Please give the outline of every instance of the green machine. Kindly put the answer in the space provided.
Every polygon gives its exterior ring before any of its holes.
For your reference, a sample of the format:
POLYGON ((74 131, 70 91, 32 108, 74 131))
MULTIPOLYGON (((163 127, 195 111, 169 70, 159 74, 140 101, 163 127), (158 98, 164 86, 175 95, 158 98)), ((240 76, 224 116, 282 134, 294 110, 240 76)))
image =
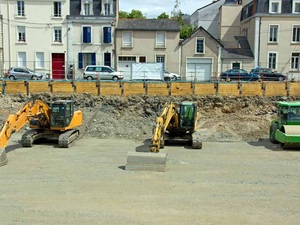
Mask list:
POLYGON ((300 102, 277 102, 277 119, 273 120, 270 127, 269 135, 271 143, 280 143, 284 149, 293 148, 300 148, 300 102))

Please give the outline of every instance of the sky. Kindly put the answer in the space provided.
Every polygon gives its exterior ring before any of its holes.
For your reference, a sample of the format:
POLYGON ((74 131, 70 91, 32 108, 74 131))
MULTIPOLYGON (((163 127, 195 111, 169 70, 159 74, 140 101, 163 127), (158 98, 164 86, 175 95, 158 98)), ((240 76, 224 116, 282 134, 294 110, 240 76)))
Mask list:
MULTIPOLYGON (((149 19, 153 18, 157 18, 161 13, 165 12, 170 15, 174 8, 175 4, 175 0, 119 0, 119 9, 120 11, 131 12, 132 9, 139 10, 149 19)), ((183 14, 190 14, 194 13, 197 9, 209 4, 214 0, 180 0, 180 3, 179 8, 183 14)))

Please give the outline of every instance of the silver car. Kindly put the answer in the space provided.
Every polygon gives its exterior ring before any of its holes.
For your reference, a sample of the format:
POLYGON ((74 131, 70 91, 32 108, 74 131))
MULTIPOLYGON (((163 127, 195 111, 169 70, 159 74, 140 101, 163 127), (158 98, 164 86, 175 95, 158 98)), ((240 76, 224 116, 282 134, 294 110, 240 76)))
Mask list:
POLYGON ((30 69, 22 67, 11 67, 7 72, 5 75, 5 78, 12 80, 20 79, 31 80, 38 80, 43 79, 44 75, 44 74, 36 72, 30 69))
POLYGON ((122 74, 119 72, 115 71, 115 70, 108 66, 94 65, 87 65, 85 69, 83 74, 83 78, 89 80, 99 80, 97 79, 106 80, 111 80, 116 81, 120 80, 124 78, 122 74))

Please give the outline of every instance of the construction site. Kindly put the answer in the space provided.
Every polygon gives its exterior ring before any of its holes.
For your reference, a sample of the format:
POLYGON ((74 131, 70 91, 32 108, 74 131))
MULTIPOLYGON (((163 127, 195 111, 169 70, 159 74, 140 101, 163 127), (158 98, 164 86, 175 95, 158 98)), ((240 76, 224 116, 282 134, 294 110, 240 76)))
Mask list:
MULTIPOLYGON (((29 130, 28 124, 12 134, 6 147, 7 165, 0 166, 1 182, 0 190, 1 208, 1 224, 133 224, 220 224, 224 225, 257 224, 284 224, 295 225, 300 223, 299 196, 299 176, 300 155, 297 149, 290 150, 282 149, 281 145, 270 142, 269 137, 270 125, 277 113, 276 102, 281 101, 296 101, 297 97, 291 97, 212 95, 183 95, 173 96, 139 95, 117 96, 84 94, 23 93, 0 96, 1 110, 0 119, 2 125, 9 115, 17 112, 28 102, 38 100, 44 103, 57 102, 61 104, 65 99, 67 104, 72 101, 76 110, 82 111, 82 125, 78 127, 78 138, 70 147, 51 139, 38 141, 28 148, 22 135, 29 130), (168 103, 185 103, 193 102, 199 114, 199 134, 201 138, 201 146, 194 149, 192 145, 170 144, 160 148, 153 139, 157 118, 168 103), (145 154, 165 154, 167 158, 164 172, 141 170, 127 170, 126 165, 129 153, 145 154), (157 148, 151 152, 151 146, 157 148)), ((159 135, 160 147, 164 141, 159 135)))

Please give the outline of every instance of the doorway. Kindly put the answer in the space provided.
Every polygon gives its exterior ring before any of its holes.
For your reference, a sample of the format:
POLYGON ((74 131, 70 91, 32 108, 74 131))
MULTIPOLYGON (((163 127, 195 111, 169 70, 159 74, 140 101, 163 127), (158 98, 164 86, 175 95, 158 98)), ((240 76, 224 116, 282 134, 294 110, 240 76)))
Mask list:
POLYGON ((65 54, 63 53, 52 53, 52 79, 65 79, 65 54))

